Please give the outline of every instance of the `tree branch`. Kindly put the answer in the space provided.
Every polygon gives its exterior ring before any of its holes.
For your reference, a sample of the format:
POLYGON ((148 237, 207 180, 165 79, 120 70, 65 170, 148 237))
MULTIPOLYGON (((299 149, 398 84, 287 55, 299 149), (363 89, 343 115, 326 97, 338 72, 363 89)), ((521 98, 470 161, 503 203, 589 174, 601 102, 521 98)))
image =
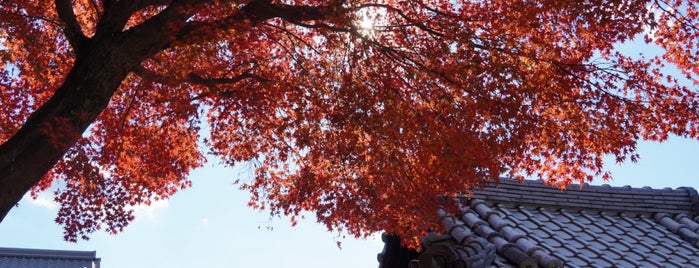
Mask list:
POLYGON ((253 79, 258 81, 265 82, 270 81, 267 79, 259 76, 248 72, 245 72, 237 76, 230 78, 204 78, 194 73, 190 73, 188 76, 188 82, 189 82, 206 86, 212 89, 216 89, 217 85, 224 84, 233 84, 241 81, 245 79, 253 79))
MULTIPOLYGON (((389 11, 396 13, 408 23, 407 25, 399 25, 399 27, 406 26, 413 26, 417 27, 422 30, 429 33, 444 38, 445 34, 427 26, 424 22, 415 20, 409 16, 399 9, 390 5, 384 4, 378 4, 367 3, 356 8, 361 9, 370 7, 377 8, 382 8, 389 11)), ((431 8, 427 10, 434 11, 431 8)), ((443 13, 437 13, 441 15, 443 13)))
POLYGON ((307 21, 327 19, 333 15, 343 14, 344 10, 341 6, 297 6, 282 4, 271 4, 270 1, 258 0, 250 3, 243 8, 243 11, 247 14, 249 19, 254 22, 258 22, 277 17, 290 21, 307 21))
POLYGON ((141 56, 137 59, 139 63, 148 58, 165 49, 172 47, 173 41, 177 41, 174 37, 186 26, 188 18, 200 10, 202 6, 201 4, 208 0, 183 0, 181 1, 175 1, 162 10, 161 12, 147 19, 138 25, 127 30, 114 35, 117 39, 130 40, 140 40, 136 43, 133 43, 125 49, 130 52, 141 56))
POLYGON ((58 16, 64 24, 63 30, 66 36, 74 51, 77 53, 80 48, 84 43, 87 38, 82 31, 82 29, 78 22, 73 9, 72 2, 69 0, 55 0, 56 9, 58 16))
POLYGON ((342 7, 336 6, 296 6, 281 4, 272 4, 267 0, 256 0, 251 2, 237 12, 219 20, 206 22, 198 21, 188 22, 179 32, 175 38, 179 44, 190 44, 196 42, 200 42, 217 36, 217 33, 223 32, 235 29, 241 26, 241 23, 252 23, 253 26, 263 21, 273 18, 280 18, 301 26, 319 28, 326 28, 339 31, 348 31, 324 23, 316 25, 310 25, 301 23, 305 21, 323 20, 342 15, 346 12, 342 7))
POLYGON ((133 73, 137 75, 143 79, 158 83, 164 85, 173 86, 178 84, 184 82, 173 77, 160 74, 147 69, 143 65, 139 65, 133 69, 133 73))
POLYGON ((161 6, 170 4, 175 0, 136 0, 138 1, 134 1, 137 6, 136 5, 137 10, 138 10, 151 6, 161 6))
POLYGON ((177 1, 176 4, 174 0, 122 0, 115 3, 112 1, 106 1, 104 6, 105 12, 97 27, 97 32, 102 33, 113 33, 122 31, 131 16, 136 12, 145 8, 153 6, 171 6, 169 5, 177 6, 194 5, 205 1, 205 0, 177 1))
POLYGON ((159 74, 147 69, 142 64, 137 67, 132 71, 141 78, 165 85, 176 85, 182 83, 190 83, 205 86, 211 89, 217 89, 217 86, 223 84, 233 84, 241 81, 245 79, 253 79, 262 82, 266 82, 270 80, 257 75, 253 74, 248 70, 239 75, 228 78, 206 78, 192 72, 188 74, 187 78, 183 79, 179 79, 175 77, 159 74))

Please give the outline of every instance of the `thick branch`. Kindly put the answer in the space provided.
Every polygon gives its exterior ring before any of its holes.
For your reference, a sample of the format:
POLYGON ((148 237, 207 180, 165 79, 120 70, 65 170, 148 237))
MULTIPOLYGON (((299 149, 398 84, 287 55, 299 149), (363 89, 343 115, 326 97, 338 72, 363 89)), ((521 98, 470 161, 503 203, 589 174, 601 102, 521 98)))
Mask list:
POLYGON ((84 43, 87 38, 82 31, 81 27, 78 22, 74 12, 71 0, 56 0, 55 3, 58 16, 65 25, 64 28, 64 32, 69 42, 76 53, 84 43))
POLYGON ((146 59, 151 57, 157 53, 171 47, 174 40, 174 35, 182 30, 186 24, 186 20, 200 9, 197 7, 206 0, 188 0, 186 1, 178 1, 172 4, 156 15, 148 19, 142 23, 120 34, 122 38, 141 42, 130 47, 130 53, 142 56, 139 60, 139 63, 146 59))
MULTIPOLYGON (((206 22, 196 21, 188 22, 176 35, 177 45, 186 45, 201 42, 217 37, 219 33, 246 27, 241 24, 256 24, 262 21, 274 18, 281 18, 299 25, 307 26, 301 22, 328 19, 334 16, 342 15, 345 10, 335 6, 295 6, 280 4, 272 4, 268 1, 264 0, 257 0, 248 4, 240 11, 219 20, 206 22)), ((334 29, 339 31, 343 29, 336 29, 326 24, 322 24, 324 28, 334 29)))
POLYGON ((97 25, 96 32, 98 34, 105 33, 109 33, 120 32, 124 28, 130 17, 136 10, 136 3, 131 0, 123 0, 114 3, 113 1, 105 1, 104 9, 105 9, 104 13, 97 25))
MULTIPOLYGON (((106 1, 110 4, 105 3, 105 12, 104 14, 98 23, 97 30, 98 34, 103 33, 109 34, 112 33, 121 32, 132 15, 136 12, 145 8, 153 6, 169 6, 166 10, 174 7, 182 9, 180 11, 187 9, 181 7, 197 5, 198 4, 207 1, 205 0, 176 1, 176 4, 174 0, 122 0, 115 3, 112 1, 106 1)), ((193 11, 189 11, 188 13, 193 13, 193 11)))
POLYGON ((259 0, 250 3, 246 6, 243 9, 250 19, 254 22, 264 21, 265 20, 278 17, 290 21, 307 21, 327 19, 334 15, 343 14, 340 12, 344 12, 340 6, 295 6, 283 4, 271 4, 269 1, 259 0))

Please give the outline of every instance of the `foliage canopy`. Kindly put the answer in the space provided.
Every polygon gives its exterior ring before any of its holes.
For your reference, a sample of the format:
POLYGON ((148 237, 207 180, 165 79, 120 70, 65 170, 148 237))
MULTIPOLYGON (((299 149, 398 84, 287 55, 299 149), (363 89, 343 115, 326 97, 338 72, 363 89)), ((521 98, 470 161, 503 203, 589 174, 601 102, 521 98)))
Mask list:
POLYGON ((381 229, 411 239, 437 226, 436 211, 459 193, 468 193, 488 181, 496 180, 506 169, 512 177, 535 176, 557 186, 609 175, 602 170, 602 156, 612 154, 620 161, 636 159, 635 148, 638 139, 662 141, 672 134, 699 139, 699 2, 678 0, 568 0, 406 1, 384 0, 286 1, 175 0, 0 0, 0 163, 0 209, 2 218, 26 192, 37 193, 60 181, 56 196, 61 205, 56 221, 66 227, 65 239, 73 241, 101 228, 116 233, 134 219, 129 207, 168 197, 190 185, 187 174, 204 163, 207 151, 230 165, 247 161, 255 166, 254 179, 241 185, 252 193, 251 206, 293 216, 311 210, 330 230, 343 230, 359 237, 381 229), (615 45, 632 40, 652 44, 661 50, 658 56, 634 57, 616 52, 615 45), (665 75, 665 64, 680 70, 676 76, 665 75), (200 137, 202 127, 210 132, 210 140, 200 137))

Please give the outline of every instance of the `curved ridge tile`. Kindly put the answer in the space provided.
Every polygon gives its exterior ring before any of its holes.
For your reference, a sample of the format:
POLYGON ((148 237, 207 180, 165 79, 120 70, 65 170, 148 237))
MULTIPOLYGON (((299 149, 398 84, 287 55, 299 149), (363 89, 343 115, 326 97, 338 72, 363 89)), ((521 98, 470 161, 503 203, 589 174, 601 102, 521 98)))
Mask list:
POLYGON ((537 263, 543 267, 562 267, 563 263, 561 260, 552 256, 545 250, 534 242, 527 238, 526 234, 518 231, 507 224, 507 223, 495 210, 491 208, 482 200, 473 199, 470 204, 472 209, 488 222, 496 231, 504 235, 505 239, 516 246, 522 251, 533 258, 537 263))
POLYGON ((484 268, 489 267, 495 259, 496 255, 496 251, 495 246, 491 244, 486 240, 475 233, 460 220, 453 216, 447 214, 442 210, 440 210, 441 222, 447 229, 447 233, 443 235, 435 235, 423 237, 422 243, 426 250, 419 257, 417 262, 413 265, 419 268, 446 267, 461 267, 484 268))
POLYGON ((696 247, 699 243, 699 234, 696 233, 686 225, 676 221, 669 216, 668 214, 664 213, 656 213, 652 218, 661 225, 665 227, 673 233, 678 235, 684 240, 690 243, 696 247))
POLYGON ((481 237, 485 238, 493 244, 495 245, 497 252, 511 262, 516 264, 520 267, 532 267, 536 265, 537 261, 504 238, 504 236, 495 230, 474 211, 467 207, 462 208, 463 213, 460 217, 468 227, 476 231, 481 237))
POLYGON ((699 194, 696 189, 689 187, 680 187, 677 189, 681 189, 686 190, 690 198, 690 200, 694 209, 694 213, 695 215, 699 215, 699 194))
POLYGON ((699 233, 699 223, 698 223, 685 214, 678 214, 673 218, 679 222, 683 224, 691 230, 696 233, 699 233))
MULTIPOLYGON (((699 223, 698 223, 690 218, 686 215, 682 214, 678 214, 676 217, 676 220, 685 225, 693 234, 694 235, 699 236, 699 223)), ((699 248, 699 241, 692 244, 697 248, 699 248)))
POLYGON ((495 259, 495 251, 494 246, 490 244, 482 238, 476 236, 472 236, 465 241, 465 245, 454 243, 453 241, 432 243, 420 256, 417 263, 419 268, 448 267, 458 267, 485 268, 489 267, 495 259))

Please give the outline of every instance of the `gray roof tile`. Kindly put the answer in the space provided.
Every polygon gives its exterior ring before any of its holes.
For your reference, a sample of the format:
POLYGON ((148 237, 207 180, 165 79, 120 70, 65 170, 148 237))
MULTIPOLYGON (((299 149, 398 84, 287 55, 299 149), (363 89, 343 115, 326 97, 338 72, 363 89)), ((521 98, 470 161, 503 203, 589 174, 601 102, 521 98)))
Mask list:
POLYGON ((669 267, 687 267, 688 263, 689 264, 695 265, 695 263, 689 263, 684 261, 680 262, 678 260, 669 258, 664 262, 664 265, 662 266, 669 267))
POLYGON ((95 251, 77 251, 55 250, 35 249, 13 248, 6 248, 0 247, 0 268, 100 268, 100 259, 96 257, 95 251))
POLYGON ((696 190, 685 187, 674 189, 667 188, 661 189, 585 185, 581 187, 576 185, 570 186, 564 191, 544 185, 539 181, 518 182, 502 179, 499 184, 492 184, 474 193, 470 199, 465 197, 458 217, 443 217, 443 223, 448 229, 447 235, 462 251, 471 261, 475 261, 472 256, 491 256, 492 260, 488 265, 481 261, 472 263, 464 262, 467 267, 524 267, 535 264, 542 267, 684 267, 694 266, 699 258, 699 197, 696 190), (489 250, 495 251, 494 255, 488 255, 489 250))

